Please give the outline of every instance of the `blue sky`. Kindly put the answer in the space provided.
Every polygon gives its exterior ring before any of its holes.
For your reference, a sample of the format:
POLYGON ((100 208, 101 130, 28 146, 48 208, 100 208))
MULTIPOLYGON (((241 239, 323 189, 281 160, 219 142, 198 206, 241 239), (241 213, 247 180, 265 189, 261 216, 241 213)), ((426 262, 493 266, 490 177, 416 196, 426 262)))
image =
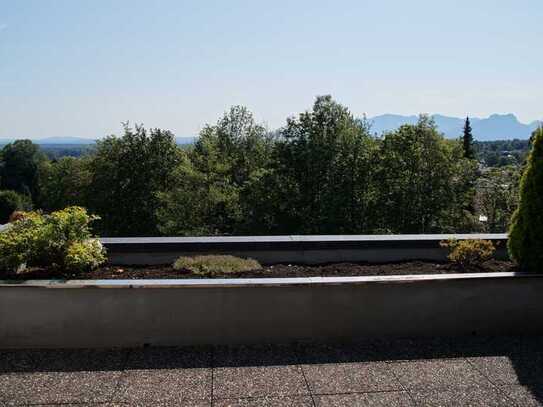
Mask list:
POLYGON ((123 120, 172 130, 179 136, 195 135, 205 123, 213 123, 232 104, 248 105, 258 119, 273 128, 283 125, 286 117, 309 108, 317 94, 331 94, 358 115, 437 113, 461 116, 484 116, 494 113, 515 113, 524 123, 543 118, 543 0, 368 1, 363 0, 229 1, 41 0, 0 0, 0 137, 29 137, 72 136, 96 138, 119 131, 123 120))

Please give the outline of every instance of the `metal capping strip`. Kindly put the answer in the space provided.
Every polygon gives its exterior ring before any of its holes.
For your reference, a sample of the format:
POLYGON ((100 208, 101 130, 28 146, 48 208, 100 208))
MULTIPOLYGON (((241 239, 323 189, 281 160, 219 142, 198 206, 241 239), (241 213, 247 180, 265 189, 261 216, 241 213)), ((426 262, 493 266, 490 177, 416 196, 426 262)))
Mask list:
POLYGON ((353 249, 370 248, 374 249, 403 248, 431 248, 438 247, 441 241, 449 239, 484 239, 504 243, 507 239, 507 234, 441 234, 439 235, 348 235, 264 236, 188 237, 150 237, 128 238, 102 238, 101 241, 110 252, 119 253, 131 253, 152 251, 157 252, 188 251, 200 252, 205 251, 240 251, 263 250, 269 251, 278 250, 314 250, 353 249))
POLYGON ((211 279, 162 279, 120 280, 30 280, 18 282, 0 280, 0 288, 42 288, 63 289, 86 288, 229 288, 270 287, 293 286, 357 285, 362 284, 389 283, 443 282, 449 281, 483 279, 494 279, 543 278, 543 274, 537 274, 502 272, 494 273, 475 273, 455 274, 421 275, 379 276, 359 277, 309 277, 291 278, 211 279))

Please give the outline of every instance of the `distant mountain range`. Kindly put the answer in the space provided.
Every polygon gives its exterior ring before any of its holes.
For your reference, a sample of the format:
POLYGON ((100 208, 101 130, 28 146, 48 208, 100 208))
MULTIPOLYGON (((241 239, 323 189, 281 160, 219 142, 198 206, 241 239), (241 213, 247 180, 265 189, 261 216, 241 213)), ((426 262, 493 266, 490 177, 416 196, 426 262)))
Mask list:
MULTIPOLYGON (((36 139, 31 140, 36 144, 44 146, 56 146, 61 145, 65 146, 92 145, 97 141, 94 139, 83 138, 77 137, 48 137, 50 138, 36 139)), ((196 139, 196 137, 177 137, 176 140, 177 144, 181 145, 192 144, 196 139)), ((12 142, 18 139, 6 138, 0 138, 0 145, 4 145, 12 142)))
MULTIPOLYGON (((527 124, 521 123, 514 114, 493 114, 487 118, 470 117, 474 138, 480 141, 485 141, 515 139, 528 139, 532 133, 543 121, 537 121, 527 124)), ((419 117, 415 115, 406 116, 391 114, 385 114, 368 119, 372 126, 370 131, 378 135, 394 130, 405 124, 415 124, 419 117)), ((431 116, 434 120, 439 130, 448 138, 460 137, 463 131, 465 119, 436 114, 431 116)), ((94 144, 97 140, 77 137, 49 137, 32 141, 37 144, 46 146, 65 145, 87 145, 94 144)), ((197 137, 177 137, 176 140, 179 145, 193 144, 197 137)), ((0 145, 4 145, 16 139, 0 138, 0 145)))
MULTIPOLYGON (((514 114, 494 114, 486 118, 482 118, 470 117, 473 135, 476 140, 482 141, 515 139, 528 139, 532 133, 543 121, 535 121, 529 124, 524 124, 520 122, 514 114)), ((405 124, 414 124, 418 121, 418 116, 406 116, 390 114, 385 114, 368 119, 372 125, 371 132, 380 135, 385 132, 391 131, 405 124)), ((432 116, 439 130, 448 138, 455 138, 462 135, 465 118, 452 117, 436 114, 432 116)))

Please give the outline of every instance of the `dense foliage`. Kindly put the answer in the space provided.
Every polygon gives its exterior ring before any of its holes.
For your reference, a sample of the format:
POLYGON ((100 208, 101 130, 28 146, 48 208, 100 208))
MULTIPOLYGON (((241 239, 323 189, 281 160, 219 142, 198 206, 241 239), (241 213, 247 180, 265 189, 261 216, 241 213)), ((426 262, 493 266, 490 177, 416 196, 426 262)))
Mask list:
POLYGON ((96 267, 105 261, 105 252, 98 240, 93 238, 90 229, 90 223, 98 218, 88 215, 85 209, 78 207, 71 207, 47 215, 37 212, 27 212, 20 220, 14 221, 8 229, 0 234, 0 272, 12 272, 28 267, 43 267, 63 272, 78 273, 86 271, 96 267))
MULTIPOLYGON (((110 136, 100 141, 82 157, 64 157, 49 162, 30 141, 18 142, 3 147, 0 157, 0 184, 31 196, 34 206, 47 212, 73 205, 82 206, 101 217, 96 227, 103 236, 286 234, 411 233, 504 231, 516 205, 515 192, 520 162, 492 171, 467 154, 463 139, 451 140, 444 138, 430 118, 422 115, 416 124, 403 126, 379 137, 373 134, 368 123, 357 119, 347 109, 328 96, 317 97, 311 109, 288 119, 284 127, 272 132, 256 122, 252 114, 244 107, 234 106, 213 125, 205 125, 195 145, 179 147, 170 131, 125 126, 121 137, 110 136), (479 215, 486 215, 487 221, 479 222, 479 215)), ((494 149, 489 144, 474 143, 475 152, 480 156, 494 149)))
POLYGON ((0 151, 0 189, 5 190, 12 190, 27 195, 36 196, 38 192, 38 172, 40 164, 45 160, 45 156, 40 152, 39 147, 34 144, 29 140, 19 140, 3 147, 0 151))
POLYGON ((539 129, 534 134, 532 148, 528 159, 527 166, 522 176, 520 187, 520 200, 518 208, 514 214, 510 231, 508 244, 510 254, 519 264, 521 268, 527 271, 539 271, 543 262, 543 130, 539 129))
POLYGON ((525 160, 529 151, 530 145, 529 140, 521 140, 516 139, 512 140, 487 141, 481 142, 477 141, 473 144, 478 158, 485 166, 492 167, 501 167, 513 165, 521 165, 525 160))
POLYGON ((81 175, 83 181, 88 180, 88 184, 83 187, 86 192, 86 207, 93 213, 97 213, 102 219, 98 226, 100 231, 104 234, 129 236, 158 235, 157 211, 159 207, 158 192, 171 189, 175 183, 173 175, 181 160, 182 153, 177 147, 172 133, 158 129, 146 130, 139 125, 132 129, 125 125, 123 138, 118 138, 111 136, 99 141, 95 151, 88 164, 89 177, 81 175))
POLYGON ((0 191, 0 224, 7 223, 9 219, 13 212, 23 210, 24 208, 24 197, 14 191, 8 191, 0 191))

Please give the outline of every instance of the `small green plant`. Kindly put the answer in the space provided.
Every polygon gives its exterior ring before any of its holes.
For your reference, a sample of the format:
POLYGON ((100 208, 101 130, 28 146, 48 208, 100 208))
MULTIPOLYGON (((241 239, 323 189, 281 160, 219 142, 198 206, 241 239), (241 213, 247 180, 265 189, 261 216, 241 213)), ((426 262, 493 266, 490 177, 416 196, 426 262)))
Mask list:
POLYGON ((85 209, 80 207, 71 207, 46 215, 39 212, 27 212, 20 219, 15 221, 8 230, 0 234, 0 270, 11 272, 27 267, 38 267, 56 270, 63 272, 78 273, 87 271, 100 265, 106 260, 104 249, 98 240, 94 238, 90 230, 90 225, 97 217, 88 215, 85 209))
POLYGON ((447 247, 449 251, 448 259, 454 263, 465 269, 479 266, 485 261, 490 259, 495 252, 495 248, 492 242, 488 240, 458 240, 452 239, 441 243, 441 247, 447 247))
POLYGON ((221 273, 234 273, 261 269, 262 267, 259 262, 253 259, 245 259, 227 255, 203 255, 205 256, 185 257, 181 257, 176 260, 173 266, 175 270, 188 270, 196 274, 202 274, 211 275, 221 273))

